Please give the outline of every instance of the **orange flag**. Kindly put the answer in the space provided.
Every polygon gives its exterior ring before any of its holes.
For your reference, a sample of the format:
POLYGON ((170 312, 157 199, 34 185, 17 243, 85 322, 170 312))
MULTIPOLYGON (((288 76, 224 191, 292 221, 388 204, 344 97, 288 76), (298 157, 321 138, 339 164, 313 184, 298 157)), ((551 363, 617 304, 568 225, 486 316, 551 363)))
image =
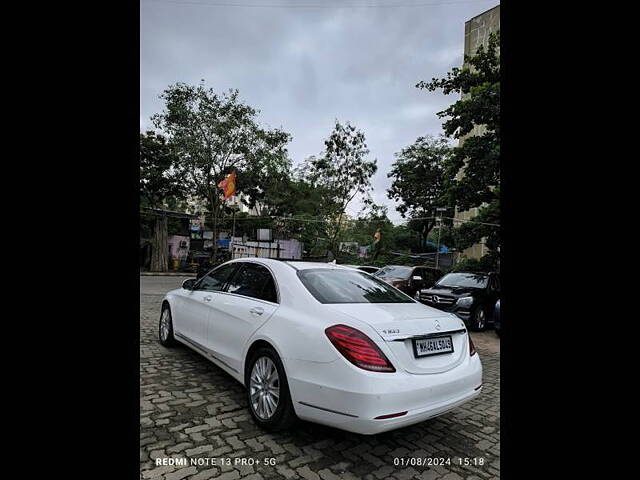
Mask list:
POLYGON ((234 195, 236 190, 235 186, 236 182, 236 174, 235 169, 223 179, 217 186, 223 190, 224 194, 224 200, 226 200, 230 197, 234 195))

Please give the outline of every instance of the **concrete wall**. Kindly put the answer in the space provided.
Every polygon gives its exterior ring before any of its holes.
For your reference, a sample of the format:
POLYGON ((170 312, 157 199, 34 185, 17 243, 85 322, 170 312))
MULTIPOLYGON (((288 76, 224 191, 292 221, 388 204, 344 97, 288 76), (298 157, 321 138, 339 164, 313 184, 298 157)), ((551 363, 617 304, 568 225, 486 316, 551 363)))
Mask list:
POLYGON ((232 246, 232 258, 244 258, 249 257, 272 258, 295 259, 302 259, 303 247, 303 243, 295 239, 287 240, 274 240, 273 242, 257 241, 247 241, 243 242, 241 237, 235 237, 232 246), (279 256, 278 253, 278 245, 279 247, 279 256))
POLYGON ((190 242, 190 238, 187 236, 176 235, 168 236, 169 254, 174 258, 186 258, 188 254, 190 242), (186 247, 181 249, 180 245, 181 241, 186 241, 186 247))
POLYGON ((480 45, 487 45, 489 34, 500 29, 500 5, 494 7, 471 19, 465 23, 464 54, 469 55, 474 54, 480 45))
MULTIPOLYGON (((484 12, 466 22, 465 23, 464 55, 473 55, 477 50, 479 46, 487 44, 490 33, 500 29, 500 5, 497 6, 484 12)), ((488 252, 483 240, 481 242, 470 247, 464 250, 459 257, 460 260, 464 258, 479 258, 488 252)), ((460 211, 456 210, 454 217, 458 220, 469 220, 478 214, 478 208, 474 208, 466 211, 460 211)), ((458 145, 462 145, 465 139, 475 135, 481 135, 485 130, 485 126, 475 126, 473 130, 467 135, 461 138, 458 145)), ((461 172, 458 176, 458 179, 465 174, 461 172)), ((461 222, 456 222, 457 227, 461 222)))

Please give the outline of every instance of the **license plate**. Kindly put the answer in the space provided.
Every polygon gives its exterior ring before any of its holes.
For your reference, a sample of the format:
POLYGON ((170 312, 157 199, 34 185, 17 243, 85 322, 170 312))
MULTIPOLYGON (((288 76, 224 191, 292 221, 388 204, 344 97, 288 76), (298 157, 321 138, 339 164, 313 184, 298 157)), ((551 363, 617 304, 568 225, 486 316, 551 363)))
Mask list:
POLYGON ((439 336, 441 337, 436 337, 421 339, 414 339, 413 344, 414 354, 416 358, 421 357, 440 354, 449 353, 453 352, 452 336, 439 336))

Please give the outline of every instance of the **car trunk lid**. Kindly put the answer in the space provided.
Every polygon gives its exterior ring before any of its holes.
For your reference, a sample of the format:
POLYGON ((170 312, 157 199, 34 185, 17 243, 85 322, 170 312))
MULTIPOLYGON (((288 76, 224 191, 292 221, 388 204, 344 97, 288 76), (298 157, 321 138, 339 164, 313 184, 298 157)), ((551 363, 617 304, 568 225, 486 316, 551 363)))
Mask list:
POLYGON ((468 350, 468 343, 466 331, 464 324, 458 317, 418 303, 372 304, 339 304, 327 305, 335 310, 367 324, 374 329, 392 352, 395 358, 392 363, 410 373, 419 374, 427 374, 445 372, 461 363, 468 350), (420 339, 445 337, 450 335, 453 348, 453 352, 417 357, 414 351, 414 342, 420 339))

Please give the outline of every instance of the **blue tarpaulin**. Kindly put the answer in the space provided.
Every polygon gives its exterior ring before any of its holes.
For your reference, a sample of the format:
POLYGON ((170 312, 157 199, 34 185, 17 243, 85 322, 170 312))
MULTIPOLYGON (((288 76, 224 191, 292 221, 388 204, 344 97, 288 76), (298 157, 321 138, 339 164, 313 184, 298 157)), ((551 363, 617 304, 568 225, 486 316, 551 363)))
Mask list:
MULTIPOLYGON (((440 244, 439 254, 440 253, 449 253, 449 250, 447 246, 442 244, 440 244)), ((431 246, 435 249, 437 249, 437 245, 435 242, 428 240, 424 243, 427 245, 431 246)))

